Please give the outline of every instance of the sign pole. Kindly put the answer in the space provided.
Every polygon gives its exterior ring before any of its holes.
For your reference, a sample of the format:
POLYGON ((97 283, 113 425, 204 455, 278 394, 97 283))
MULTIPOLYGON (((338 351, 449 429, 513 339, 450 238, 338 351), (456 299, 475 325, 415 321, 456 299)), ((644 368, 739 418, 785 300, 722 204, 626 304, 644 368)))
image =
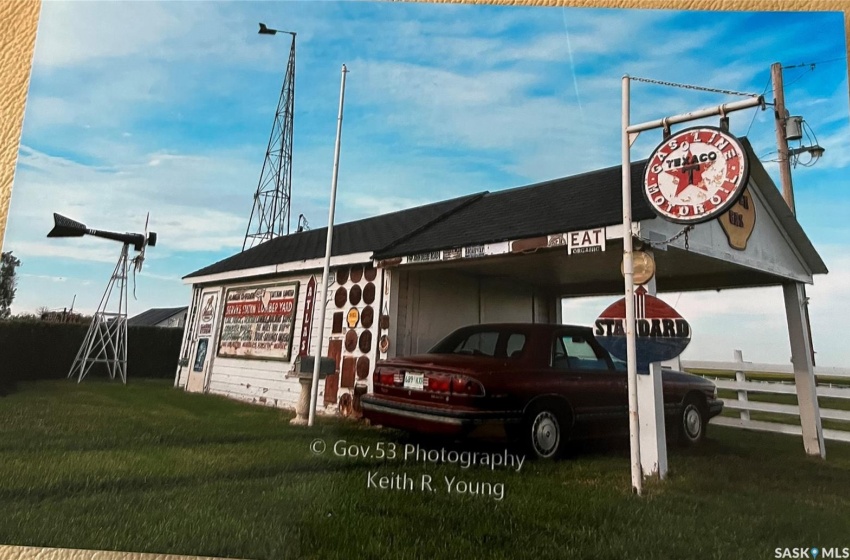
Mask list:
POLYGON ((639 495, 642 491, 642 481, 637 390, 634 289, 633 274, 632 210, 631 193, 631 172, 629 127, 630 113, 630 77, 626 74, 622 79, 622 187, 623 209, 623 272, 625 289, 627 365, 629 422, 631 461, 631 481, 633 491, 639 495))
MULTIPOLYGON (((640 496, 642 489, 642 476, 639 411, 635 327, 634 263, 633 256, 631 186, 631 165, 630 148, 632 142, 640 132, 660 128, 669 129, 669 125, 687 122, 717 115, 725 116, 729 113, 758 106, 764 107, 764 96, 755 96, 750 99, 721 105, 714 108, 699 110, 630 126, 630 83, 632 79, 629 75, 623 75, 622 82, 622 184, 623 208, 623 272, 625 288, 625 326, 631 459, 631 476, 633 491, 640 496)), ((745 186, 745 162, 737 172, 736 178, 743 177, 740 182, 745 186)), ((720 137, 717 145, 727 146, 730 142, 720 137)), ((688 220, 687 224, 712 219, 708 216, 699 220, 688 220)), ((658 416, 658 407, 661 401, 656 400, 654 414, 658 416)), ((713 213, 724 211, 724 207, 716 206, 713 213)), ((658 422, 656 424, 656 439, 660 438, 658 422)), ((662 216, 669 221, 678 221, 669 216, 662 216)), ((716 135, 712 134, 708 140, 714 140, 716 135)), ((659 209, 655 207, 656 212, 661 216, 659 209)), ((727 204, 735 202, 733 197, 727 204)), ((689 215, 689 210, 681 215, 689 215)))
POLYGON ((347 70, 343 63, 342 70, 338 120, 336 135, 332 182, 326 249, 321 288, 321 301, 319 318, 318 333, 316 344, 316 353, 314 361, 308 419, 308 426, 313 426, 317 403, 320 368, 325 319, 328 297, 328 287, 329 267, 332 249, 333 227, 337 185, 344 101, 345 81, 347 70))

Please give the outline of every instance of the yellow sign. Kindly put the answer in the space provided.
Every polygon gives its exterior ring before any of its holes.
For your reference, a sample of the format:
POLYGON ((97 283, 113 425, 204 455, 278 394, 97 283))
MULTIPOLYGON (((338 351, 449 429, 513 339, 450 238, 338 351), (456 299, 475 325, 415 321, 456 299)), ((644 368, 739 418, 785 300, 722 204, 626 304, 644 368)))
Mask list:
POLYGON ((748 241, 754 229, 756 214, 754 200, 746 188, 735 204, 726 212, 719 217, 718 220, 727 237, 730 246, 735 249, 742 251, 746 249, 748 241))
POLYGON ((355 328, 358 323, 360 318, 360 314, 357 308, 352 307, 348 312, 347 317, 347 323, 350 328, 355 328))

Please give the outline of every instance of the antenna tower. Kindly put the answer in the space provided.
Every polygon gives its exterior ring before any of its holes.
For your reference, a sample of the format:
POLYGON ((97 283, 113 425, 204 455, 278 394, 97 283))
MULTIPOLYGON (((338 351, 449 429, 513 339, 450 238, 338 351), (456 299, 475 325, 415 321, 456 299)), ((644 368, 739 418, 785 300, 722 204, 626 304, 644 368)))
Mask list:
MULTIPOLYGON (((257 189, 255 193, 251 215, 243 244, 243 251, 273 238, 290 233, 290 213, 294 108, 295 62, 295 42, 296 34, 292 32, 282 32, 291 34, 292 40, 288 63, 269 141, 257 189)), ((278 32, 260 23, 260 34, 274 34, 278 32)))
POLYGON ((141 270, 147 245, 156 246, 157 234, 153 232, 149 233, 147 219, 144 233, 119 233, 89 229, 85 225, 58 214, 54 214, 54 228, 48 233, 48 237, 78 237, 89 235, 122 242, 122 249, 118 261, 83 342, 75 358, 68 377, 78 374, 78 384, 96 363, 104 363, 112 380, 117 374, 126 385, 127 341, 127 279, 130 262, 134 264, 134 273, 141 270), (129 248, 131 244, 139 254, 129 260, 129 248), (115 303, 113 295, 117 295, 117 309, 115 303), (113 307, 109 308, 111 299, 113 307))

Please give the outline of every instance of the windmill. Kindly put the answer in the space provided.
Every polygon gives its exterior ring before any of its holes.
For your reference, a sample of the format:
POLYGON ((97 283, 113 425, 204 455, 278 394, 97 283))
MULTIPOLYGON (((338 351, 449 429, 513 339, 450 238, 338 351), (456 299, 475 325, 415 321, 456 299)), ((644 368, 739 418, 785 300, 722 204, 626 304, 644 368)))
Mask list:
POLYGON ((91 229, 81 223, 54 212, 54 227, 46 237, 80 237, 87 235, 118 241, 123 244, 120 256, 81 347, 76 356, 68 376, 78 375, 79 384, 95 363, 104 363, 112 380, 117 374, 126 385, 127 339, 127 277, 130 263, 134 264, 134 274, 142 269, 147 246, 156 246, 157 237, 155 232, 148 232, 149 213, 146 220, 144 233, 120 233, 91 229), (131 245, 138 254, 129 260, 129 249, 131 245), (117 310, 114 309, 115 298, 113 294, 117 295, 117 310), (113 310, 110 312, 110 299, 113 303, 113 310))

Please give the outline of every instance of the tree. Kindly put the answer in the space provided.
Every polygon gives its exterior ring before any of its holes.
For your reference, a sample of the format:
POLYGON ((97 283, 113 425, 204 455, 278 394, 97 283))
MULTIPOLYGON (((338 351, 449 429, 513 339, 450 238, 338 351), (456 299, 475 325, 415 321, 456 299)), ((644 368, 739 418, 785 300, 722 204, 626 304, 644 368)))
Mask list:
POLYGON ((0 256, 0 319, 7 319, 11 314, 11 306, 15 296, 16 290, 16 268, 21 265, 21 261, 14 256, 10 250, 9 252, 3 252, 0 256))

